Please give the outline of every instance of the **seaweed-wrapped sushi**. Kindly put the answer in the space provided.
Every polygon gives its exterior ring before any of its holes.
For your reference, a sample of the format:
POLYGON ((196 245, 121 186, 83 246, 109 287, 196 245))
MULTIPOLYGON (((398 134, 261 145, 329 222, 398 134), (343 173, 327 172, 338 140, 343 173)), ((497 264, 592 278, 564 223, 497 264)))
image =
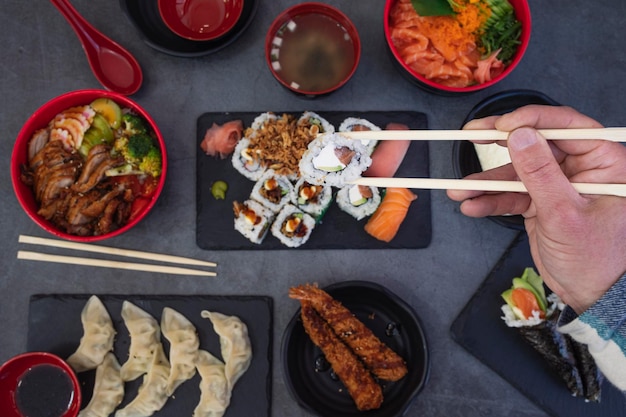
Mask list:
POLYGON ((349 214, 357 220, 360 220, 373 214, 381 203, 381 198, 380 193, 377 187, 373 187, 353 184, 344 186, 338 191, 336 199, 337 203, 341 210, 349 214))
POLYGON ((324 185, 319 185, 311 184, 303 178, 300 178, 296 183, 293 188, 291 199, 292 204, 314 217, 318 222, 322 217, 332 202, 333 194, 332 187, 324 185))
POLYGON ((586 346, 576 341, 569 336, 558 331, 557 326, 558 316, 564 305, 556 294, 546 295, 542 278, 530 267, 525 269, 521 277, 514 278, 512 287, 502 293, 502 297, 506 303, 502 306, 503 318, 507 326, 515 328, 524 339, 528 343, 542 356, 552 371, 556 373, 565 383, 572 395, 583 397, 589 401, 600 401, 602 376, 586 346))
POLYGON ((286 204, 277 215, 275 220, 271 227, 271 233, 285 245, 289 247, 298 247, 307 242, 314 228, 316 223, 313 217, 292 204, 286 204))

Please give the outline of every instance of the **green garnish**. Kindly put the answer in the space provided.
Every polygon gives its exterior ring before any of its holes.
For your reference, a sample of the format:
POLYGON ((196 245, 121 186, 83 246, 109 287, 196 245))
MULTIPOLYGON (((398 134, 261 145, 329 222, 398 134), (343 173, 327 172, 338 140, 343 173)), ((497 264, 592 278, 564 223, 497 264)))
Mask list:
POLYGON ((228 188, 227 182, 220 180, 213 182, 211 189, 211 192, 214 198, 218 200, 225 199, 226 192, 228 188))
POLYGON ((454 13, 452 5, 455 2, 446 0, 411 0, 413 7, 417 13, 421 16, 437 16, 450 15, 454 13))
POLYGON ((520 44, 521 28, 521 24, 515 16, 513 6, 506 0, 485 0, 491 9, 491 14, 483 27, 483 33, 480 38, 480 45, 483 49, 484 57, 490 56, 493 52, 501 48, 501 52, 498 55, 498 59, 507 65, 510 62, 515 54, 520 44))

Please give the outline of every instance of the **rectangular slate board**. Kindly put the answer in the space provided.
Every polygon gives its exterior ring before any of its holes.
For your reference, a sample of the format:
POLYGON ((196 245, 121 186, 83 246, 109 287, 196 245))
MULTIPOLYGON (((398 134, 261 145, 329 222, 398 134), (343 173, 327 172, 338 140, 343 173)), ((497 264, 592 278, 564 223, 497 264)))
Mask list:
MULTIPOLYGON (((200 348, 206 350, 221 359, 219 338, 214 331, 210 320, 199 317, 202 310, 209 310, 239 317, 247 326, 252 347, 253 355, 250 367, 234 387, 230 405, 225 416, 250 416, 267 417, 271 415, 273 308, 273 301, 270 297, 256 296, 206 296, 202 295, 184 296, 98 295, 108 310, 117 332, 113 351, 121 365, 127 360, 130 341, 129 335, 121 317, 122 301, 128 300, 152 315, 160 323, 163 308, 167 306, 176 310, 189 319, 197 329, 200 340, 200 348)), ((80 314, 90 295, 54 295, 35 295, 30 298, 27 350, 51 352, 65 359, 76 350, 83 333, 80 314)), ((154 417, 170 417, 191 416, 200 398, 200 378, 197 373, 193 378, 183 383, 165 405, 154 417)), ((83 396, 82 407, 87 405, 91 397, 96 371, 88 371, 78 374, 83 396)), ((141 378, 126 383, 124 399, 118 410, 134 398, 141 382, 141 378)), ((169 342, 161 337, 165 352, 169 353, 169 342)))
POLYGON ((543 358, 514 329, 507 327, 502 319, 501 307, 504 302, 500 294, 511 286, 513 278, 522 274, 524 268, 534 266, 530 251, 526 233, 521 233, 514 241, 451 326, 451 333, 455 341, 509 382, 530 399, 551 415, 561 417, 610 417, 624 416, 626 411, 626 396, 607 381, 602 382, 601 402, 585 402, 584 398, 572 396, 562 380, 551 372, 543 358))
MULTIPOLYGON (((254 244, 238 233, 233 227, 234 217, 232 205, 234 200, 243 201, 248 198, 254 183, 233 169, 230 157, 223 160, 208 156, 201 150, 200 145, 206 131, 213 123, 222 124, 227 121, 241 119, 246 128, 262 112, 234 112, 232 113, 204 113, 197 120, 196 198, 197 210, 196 233, 196 242, 199 247, 206 250, 275 249, 289 249, 269 233, 261 245, 254 244), (210 185, 217 180, 225 180, 229 187, 225 200, 216 200, 211 194, 210 185)), ((339 209, 336 203, 332 203, 321 222, 317 225, 308 241, 297 249, 346 249, 423 248, 430 244, 432 234, 430 190, 412 190, 418 195, 418 199, 412 203, 407 216, 395 238, 389 243, 379 241, 367 234, 363 229, 367 219, 357 221, 339 209)), ((427 119, 424 113, 409 111, 373 112, 317 112, 320 116, 325 118, 338 129, 341 122, 348 117, 362 117, 383 128, 390 122, 402 123, 413 129, 427 129, 427 119)), ((429 177, 429 155, 428 142, 413 141, 395 177, 429 177)), ((274 112, 278 115, 289 113, 298 117, 301 113, 289 112, 274 112)))

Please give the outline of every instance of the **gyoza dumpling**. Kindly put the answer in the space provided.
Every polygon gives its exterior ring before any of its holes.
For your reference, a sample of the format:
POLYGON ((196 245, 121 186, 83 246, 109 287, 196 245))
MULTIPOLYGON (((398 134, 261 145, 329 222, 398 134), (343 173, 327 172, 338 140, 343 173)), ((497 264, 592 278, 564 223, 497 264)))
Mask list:
POLYGON ((200 313, 203 318, 209 318, 213 324, 214 329, 220 337, 221 354, 225 364, 225 375, 231 391, 236 382, 245 372, 249 367, 252 357, 252 350, 250 340, 248 334, 247 326, 237 316, 227 316, 223 314, 204 310, 200 313))
POLYGON ((83 328, 83 335, 77 349, 67 360, 69 364, 77 373, 93 369, 102 363, 107 353, 111 351, 113 347, 114 337, 116 333, 109 314, 104 305, 98 297, 94 295, 89 298, 81 313, 81 320, 83 328))
POLYGON ((161 347, 160 334, 160 328, 156 319, 148 313, 130 302, 124 300, 121 312, 122 317, 130 335, 129 358, 121 367, 121 376, 124 381, 130 381, 135 379, 147 372, 149 368, 157 348, 161 347))
POLYGON ((199 350, 196 367, 201 378, 200 387, 200 400, 193 413, 193 417, 221 417, 224 413, 230 403, 231 393, 229 389, 225 374, 225 366, 223 362, 205 350, 199 350))
POLYGON ((163 310, 161 321, 161 330, 164 336, 170 343, 169 357, 171 368, 166 391, 169 396, 185 381, 192 378, 196 372, 196 361, 198 353, 199 344, 199 340, 196 329, 192 323, 183 315, 177 311, 166 306, 163 310))
POLYGON ((78 417, 108 417, 122 401, 124 394, 124 383, 121 378, 120 373, 120 365, 113 353, 109 352, 105 357, 103 362, 96 368, 96 374, 92 397, 89 403, 78 415, 78 417))
POLYGON ((170 370, 170 366, 161 344, 158 344, 151 359, 148 371, 144 376, 142 384, 139 388, 137 395, 130 403, 120 410, 115 413, 115 417, 146 417, 150 416, 161 409, 165 404, 169 397, 166 393, 167 381, 170 370))

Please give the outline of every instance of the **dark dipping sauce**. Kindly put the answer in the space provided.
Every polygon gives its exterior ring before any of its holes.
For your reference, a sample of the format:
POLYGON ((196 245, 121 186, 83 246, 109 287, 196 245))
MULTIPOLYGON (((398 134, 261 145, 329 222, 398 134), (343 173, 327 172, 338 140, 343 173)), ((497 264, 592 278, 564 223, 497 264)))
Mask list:
POLYGON ((272 66, 278 77, 295 89, 305 92, 320 92, 333 88, 346 79, 351 72, 355 59, 354 43, 347 31, 340 23, 328 16, 322 14, 313 13, 296 16, 280 28, 273 40, 271 58, 272 66))
POLYGON ((62 417, 68 409, 74 396, 72 380, 68 374, 61 368, 55 366, 43 364, 34 366, 25 372, 19 380, 15 394, 15 402, 20 413, 25 417, 62 417))

